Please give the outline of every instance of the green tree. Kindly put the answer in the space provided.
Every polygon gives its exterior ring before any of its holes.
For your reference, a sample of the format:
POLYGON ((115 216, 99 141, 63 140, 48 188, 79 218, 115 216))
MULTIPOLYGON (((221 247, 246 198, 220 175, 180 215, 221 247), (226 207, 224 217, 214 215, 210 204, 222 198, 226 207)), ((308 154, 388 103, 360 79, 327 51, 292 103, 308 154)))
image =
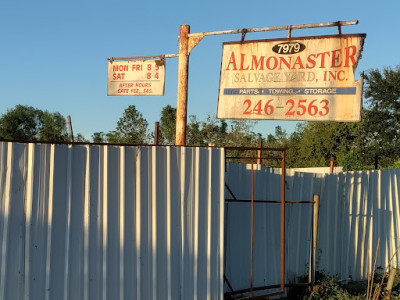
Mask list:
POLYGON ((75 142, 89 143, 89 140, 84 137, 81 133, 78 133, 74 139, 75 142))
POLYGON ((380 70, 376 69, 372 69, 364 74, 364 78, 366 85, 364 96, 367 100, 368 107, 365 113, 365 126, 366 130, 365 139, 366 147, 369 160, 379 157, 380 165, 384 167, 388 166, 400 158, 400 74, 400 67, 392 68, 387 67, 380 70))
POLYGON ((108 137, 110 142, 115 142, 135 144, 143 144, 148 142, 149 137, 147 131, 148 126, 148 122, 143 118, 142 114, 138 111, 134 105, 131 105, 127 108, 126 108, 123 115, 118 122, 115 132, 111 133, 108 137))
POLYGON ((224 120, 218 120, 210 116, 208 116, 206 121, 198 121, 194 115, 189 116, 190 121, 187 125, 186 135, 187 133, 187 145, 194 146, 207 146, 212 144, 218 147, 231 146, 255 146, 259 136, 250 130, 255 123, 244 120, 234 120, 228 123, 224 120))
POLYGON ((7 110, 7 113, 3 114, 0 118, 0 138, 4 139, 15 140, 37 140, 39 131, 41 126, 41 118, 40 111, 30 106, 17 105, 14 109, 7 110))
POLYGON ((287 147, 289 142, 289 136, 285 130, 280 126, 276 126, 275 129, 275 134, 268 134, 265 143, 263 140, 263 146, 268 147, 287 147))
POLYGON ((103 132, 96 132, 91 135, 93 136, 91 136, 94 143, 105 143, 106 141, 106 134, 103 132))
POLYGON ((160 122, 159 135, 159 142, 160 144, 169 145, 174 145, 175 143, 176 121, 176 109, 172 107, 169 104, 162 109, 161 114, 160 122))
POLYGON ((195 116, 192 115, 188 117, 190 120, 186 128, 186 137, 187 145, 190 146, 206 146, 206 142, 204 140, 203 133, 201 129, 201 123, 197 120, 195 116))
POLYGON ((105 135, 107 143, 130 143, 129 141, 125 140, 122 138, 120 133, 116 131, 110 131, 105 135))
POLYGON ((307 122, 296 129, 297 132, 291 138, 296 140, 296 143, 292 142, 291 145, 296 154, 292 155, 292 163, 297 167, 322 167, 329 166, 329 162, 332 157, 336 158, 339 162, 343 159, 350 153, 357 156, 362 156, 363 128, 361 123, 326 122, 307 122))
POLYGON ((233 120, 230 125, 231 129, 228 131, 225 143, 226 146, 237 146, 248 147, 253 146, 253 147, 258 145, 258 135, 253 132, 252 129, 256 123, 255 121, 237 120, 233 120))
POLYGON ((217 120, 209 115, 206 121, 201 123, 201 134, 204 145, 208 145, 212 144, 218 147, 222 147, 226 145, 226 140, 228 132, 228 123, 224 120, 217 120))
POLYGON ((39 140, 44 141, 60 142, 68 140, 67 125, 65 118, 58 112, 54 113, 50 113, 47 111, 43 111, 45 112, 41 112, 41 118, 42 126, 39 132, 38 137, 39 140))
POLYGON ((52 113, 34 108, 30 106, 18 105, 14 108, 9 110, 0 117, 0 138, 3 139, 17 140, 32 141, 45 141, 58 142, 65 141, 67 137, 66 119, 59 113, 52 113))

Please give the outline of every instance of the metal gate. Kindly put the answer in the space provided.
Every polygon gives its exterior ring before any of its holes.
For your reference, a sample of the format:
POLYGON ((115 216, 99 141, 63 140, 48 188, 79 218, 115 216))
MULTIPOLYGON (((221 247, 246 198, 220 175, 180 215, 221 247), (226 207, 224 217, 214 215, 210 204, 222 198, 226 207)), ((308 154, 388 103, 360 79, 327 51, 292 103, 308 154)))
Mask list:
MULTIPOLYGON (((225 299, 259 299, 286 293, 284 288, 299 284, 286 284, 285 271, 286 257, 285 253, 286 241, 286 205, 299 204, 313 204, 314 215, 313 220, 313 237, 310 244, 310 258, 309 279, 306 285, 312 284, 314 279, 316 243, 316 228, 318 212, 318 198, 317 194, 312 201, 286 201, 286 188, 285 148, 277 148, 243 147, 242 148, 232 147, 225 147, 226 162, 238 161, 241 163, 247 163, 246 168, 246 172, 238 172, 238 176, 246 176, 251 178, 249 183, 247 179, 243 179, 246 185, 250 184, 250 199, 240 191, 238 196, 227 183, 225 184, 226 190, 225 194, 226 212, 225 218, 228 218, 228 213, 229 209, 226 204, 242 204, 243 210, 246 210, 250 205, 250 242, 245 232, 241 241, 248 243, 250 250, 250 258, 248 261, 250 268, 248 276, 250 281, 249 288, 235 290, 230 282, 230 278, 224 277, 225 283, 229 291, 225 293, 225 299), (274 278, 277 282, 273 284, 255 286, 254 281, 254 275, 253 265, 258 263, 254 258, 254 254, 255 248, 254 243, 255 235, 254 224, 255 216, 254 212, 255 204, 257 208, 261 205, 275 206, 272 210, 280 215, 280 221, 278 225, 272 224, 273 230, 280 231, 279 240, 271 241, 279 250, 279 270, 270 270, 275 273, 274 278), (275 176, 272 183, 276 185, 280 184, 280 194, 275 199, 256 199, 255 192, 257 189, 264 188, 255 185, 255 169, 260 171, 261 165, 264 165, 281 168, 274 170, 275 176), (275 208, 279 206, 279 211, 275 208), (277 225, 280 229, 275 229, 277 225)), ((249 187, 243 188, 239 188, 235 186, 236 191, 249 190, 249 187)), ((231 230, 226 223, 225 228, 225 238, 227 238, 227 230, 231 230)), ((270 251, 271 247, 264 247, 263 250, 270 251)), ((263 251, 257 248, 256 251, 263 251)), ((225 269, 230 267, 226 265, 225 269)), ((229 249, 227 249, 226 256, 229 249)))

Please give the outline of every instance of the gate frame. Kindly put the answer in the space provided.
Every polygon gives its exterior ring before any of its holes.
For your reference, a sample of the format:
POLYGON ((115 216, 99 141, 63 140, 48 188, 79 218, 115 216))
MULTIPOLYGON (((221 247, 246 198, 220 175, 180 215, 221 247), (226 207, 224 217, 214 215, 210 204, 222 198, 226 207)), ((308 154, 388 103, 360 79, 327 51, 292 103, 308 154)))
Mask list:
POLYGON ((250 288, 234 291, 224 273, 224 279, 231 291, 224 294, 230 296, 249 292, 249 296, 237 300, 252 299, 262 299, 273 296, 280 295, 285 293, 285 287, 304 286, 314 285, 315 278, 316 262, 317 237, 318 219, 319 195, 314 195, 312 201, 286 201, 285 185, 286 183, 286 163, 285 158, 286 148, 256 147, 224 147, 225 151, 225 164, 227 159, 244 160, 251 160, 251 200, 241 200, 237 199, 227 184, 225 183, 226 188, 234 199, 225 199, 225 202, 235 202, 250 203, 251 207, 251 218, 250 259, 250 288), (280 204, 281 210, 281 218, 280 231, 281 235, 280 246, 280 254, 281 258, 280 267, 280 283, 278 284, 260 287, 253 287, 253 258, 254 236, 254 202, 272 204, 280 204), (310 245, 310 256, 309 279, 307 283, 285 284, 285 262, 286 264, 285 250, 286 242, 285 244, 286 230, 285 226, 286 218, 286 204, 313 204, 312 238, 310 245), (279 201, 267 200, 254 200, 254 164, 261 164, 263 160, 281 160, 281 196, 279 201), (227 156, 227 150, 252 151, 256 151, 257 155, 248 157, 232 156, 227 156), (262 157, 262 151, 277 152, 281 152, 281 157, 275 156, 270 156, 262 157), (279 288, 278 291, 262 294, 256 296, 252 295, 254 291, 260 291, 279 288))

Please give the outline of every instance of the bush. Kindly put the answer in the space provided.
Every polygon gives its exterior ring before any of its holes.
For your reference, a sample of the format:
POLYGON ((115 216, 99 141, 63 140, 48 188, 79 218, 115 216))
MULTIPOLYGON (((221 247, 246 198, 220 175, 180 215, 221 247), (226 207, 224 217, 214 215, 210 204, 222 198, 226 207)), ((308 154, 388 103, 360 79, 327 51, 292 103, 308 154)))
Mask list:
MULTIPOLYGON (((355 288, 354 286, 351 288, 342 285, 336 282, 330 277, 321 272, 317 272, 315 285, 312 287, 298 288, 300 287, 292 288, 288 293, 288 299, 292 299, 315 300, 319 299, 328 300, 339 299, 346 300, 365 299, 364 292, 367 286, 364 284, 355 288)), ((300 278, 300 282, 305 282, 304 277, 300 278)))

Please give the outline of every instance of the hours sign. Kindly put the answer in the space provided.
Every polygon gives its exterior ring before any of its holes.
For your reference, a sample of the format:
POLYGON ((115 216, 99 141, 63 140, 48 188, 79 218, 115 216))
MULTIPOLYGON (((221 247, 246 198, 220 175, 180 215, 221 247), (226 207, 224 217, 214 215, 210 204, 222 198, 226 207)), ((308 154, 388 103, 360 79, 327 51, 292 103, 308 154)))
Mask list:
POLYGON ((164 94, 165 72, 165 60, 144 60, 134 61, 131 60, 127 61, 112 61, 108 62, 108 76, 107 95, 112 96, 159 96, 164 94))
POLYGON ((362 78, 356 81, 354 75, 362 51, 365 34, 354 34, 352 35, 342 35, 254 41, 224 43, 223 48, 217 117, 229 119, 269 119, 323 121, 359 121, 361 117, 362 89, 362 78))

